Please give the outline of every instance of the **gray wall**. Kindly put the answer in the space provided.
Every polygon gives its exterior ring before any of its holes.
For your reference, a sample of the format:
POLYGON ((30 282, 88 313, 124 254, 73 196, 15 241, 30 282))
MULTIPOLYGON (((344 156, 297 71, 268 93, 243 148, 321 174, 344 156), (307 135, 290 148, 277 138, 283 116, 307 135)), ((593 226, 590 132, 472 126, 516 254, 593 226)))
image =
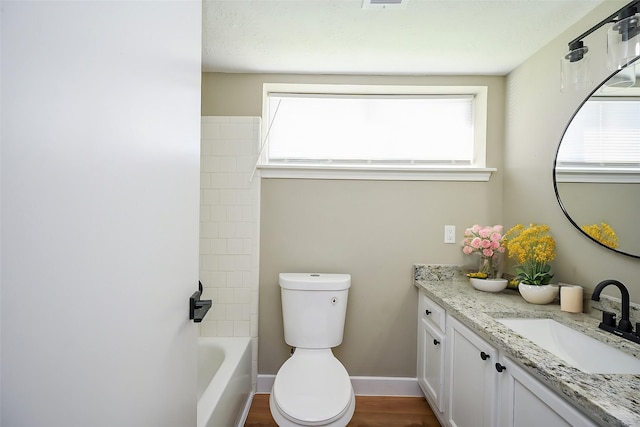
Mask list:
POLYGON ((640 254, 640 232, 637 221, 640 210, 640 186, 636 183, 582 183, 567 182, 558 184, 559 190, 563 205, 577 224, 581 226, 586 225, 597 224, 604 222, 612 226, 618 236, 619 244, 619 250, 635 254, 640 254))
MULTIPOLYGON (((555 198, 552 181, 552 167, 558 144, 569 119, 592 89, 565 93, 560 92, 559 60, 566 51, 568 42, 628 2, 607 1, 566 33, 553 41, 510 74, 507 79, 507 108, 504 175, 504 218, 506 224, 535 222, 548 224, 557 242, 557 257, 553 264, 554 280, 583 285, 591 290, 603 279, 614 278, 620 280, 629 287, 632 300, 640 303, 640 260, 616 254, 590 241, 569 223, 562 212, 555 198)), ((608 77, 609 73, 606 69, 606 32, 604 27, 584 40, 592 55, 590 64, 594 83, 593 88, 608 77)), ((620 296, 616 289, 611 295, 620 296)))
POLYGON ((335 352, 351 375, 415 377, 417 289, 412 285, 411 270, 413 263, 445 263, 460 264, 466 261, 459 245, 443 244, 443 227, 450 224, 457 226, 457 239, 461 241, 463 230, 475 223, 496 224, 502 221, 502 150, 504 122, 505 77, 489 76, 392 77, 285 75, 257 75, 205 73, 203 77, 202 115, 261 115, 262 82, 457 85, 488 85, 488 115, 487 166, 500 169, 488 182, 413 182, 262 179, 259 326, 259 374, 275 374, 290 352, 283 338, 280 298, 277 277, 279 272, 299 272, 306 271, 351 273, 353 283, 350 291, 344 342, 335 352))

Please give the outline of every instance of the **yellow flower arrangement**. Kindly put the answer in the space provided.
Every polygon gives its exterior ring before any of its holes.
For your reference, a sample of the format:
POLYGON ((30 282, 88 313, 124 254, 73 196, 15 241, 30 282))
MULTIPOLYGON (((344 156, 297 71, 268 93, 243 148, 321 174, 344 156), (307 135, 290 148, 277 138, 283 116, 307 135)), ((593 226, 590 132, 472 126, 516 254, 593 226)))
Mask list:
POLYGON ((606 223, 603 222, 599 224, 587 225, 580 226, 582 230, 593 239, 603 245, 615 250, 618 246, 618 238, 613 228, 606 223))
POLYGON ((551 269, 549 263, 556 257, 555 248, 555 241, 549 233, 550 228, 546 225, 541 225, 531 224, 526 229, 522 224, 518 224, 509 230, 506 234, 506 245, 509 258, 513 259, 519 264, 515 267, 517 279, 523 283, 533 285, 544 285, 548 284, 553 276, 550 272, 551 269))

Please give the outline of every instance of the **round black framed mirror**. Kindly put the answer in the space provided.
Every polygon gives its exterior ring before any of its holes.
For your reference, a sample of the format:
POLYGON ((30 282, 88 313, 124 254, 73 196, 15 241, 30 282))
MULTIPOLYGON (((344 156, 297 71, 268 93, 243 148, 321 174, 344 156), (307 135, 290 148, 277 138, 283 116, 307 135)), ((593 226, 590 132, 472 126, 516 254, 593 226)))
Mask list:
POLYGON ((615 252, 640 259, 640 223, 635 219, 640 218, 640 64, 636 59, 633 63, 613 74, 589 95, 576 111, 566 127, 556 153, 553 171, 554 190, 559 204, 566 217, 578 230, 594 242, 615 252))

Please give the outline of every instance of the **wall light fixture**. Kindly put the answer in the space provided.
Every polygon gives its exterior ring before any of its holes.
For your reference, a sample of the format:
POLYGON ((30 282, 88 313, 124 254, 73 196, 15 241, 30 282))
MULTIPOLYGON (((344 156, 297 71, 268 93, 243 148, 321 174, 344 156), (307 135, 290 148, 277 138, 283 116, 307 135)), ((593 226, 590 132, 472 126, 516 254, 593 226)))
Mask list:
POLYGON ((634 0, 601 21, 569 43, 569 52, 564 55, 561 62, 561 91, 582 89, 590 86, 591 82, 588 70, 588 46, 584 45, 583 39, 598 29, 608 24, 613 24, 607 32, 607 67, 612 70, 619 70, 630 64, 640 56, 640 14, 638 10, 640 6, 640 0, 634 0))

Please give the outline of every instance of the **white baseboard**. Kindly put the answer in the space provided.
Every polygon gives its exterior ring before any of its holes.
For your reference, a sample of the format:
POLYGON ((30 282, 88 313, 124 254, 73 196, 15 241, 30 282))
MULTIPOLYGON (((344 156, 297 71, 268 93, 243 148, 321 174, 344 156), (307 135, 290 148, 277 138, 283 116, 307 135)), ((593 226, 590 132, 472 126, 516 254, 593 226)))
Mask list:
POLYGON ((271 392, 275 378, 275 375, 257 374, 256 394, 268 394, 271 392))
POLYGON ((351 381, 356 395, 385 396, 406 396, 423 397, 423 393, 419 386, 416 378, 398 377, 381 377, 359 376, 351 376, 351 381))
MULTIPOLYGON (((417 382, 417 378, 399 377, 382 377, 360 376, 352 376, 350 379, 356 395, 367 396, 404 396, 423 397, 423 394, 417 382)), ((256 393, 265 394, 270 393, 275 379, 275 375, 265 375, 259 374, 257 380, 257 389, 256 393)))

